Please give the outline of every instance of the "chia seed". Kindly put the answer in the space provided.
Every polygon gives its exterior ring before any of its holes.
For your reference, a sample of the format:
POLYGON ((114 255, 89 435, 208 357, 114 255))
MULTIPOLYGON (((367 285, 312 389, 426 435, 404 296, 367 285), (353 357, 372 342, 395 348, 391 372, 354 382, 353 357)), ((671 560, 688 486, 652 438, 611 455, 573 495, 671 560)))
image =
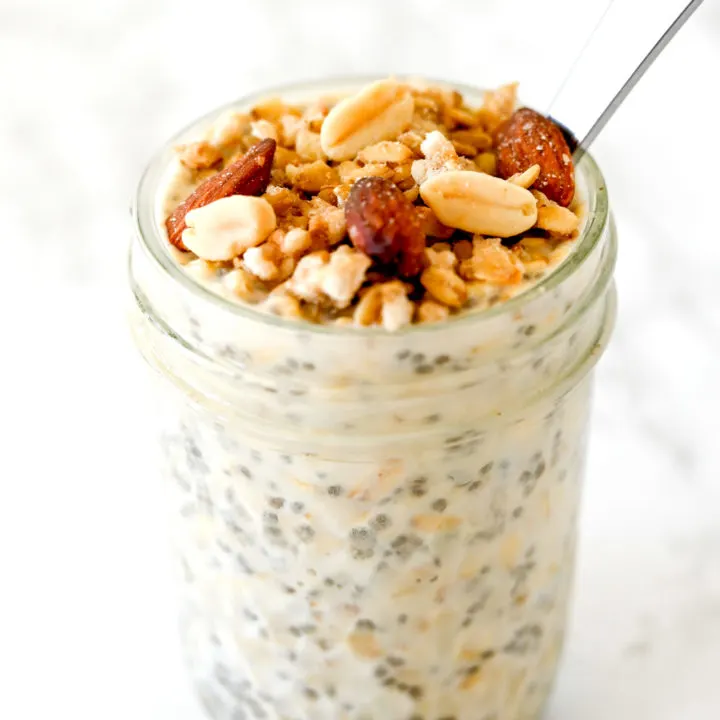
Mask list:
POLYGON ((505 646, 504 650, 507 654, 516 655, 524 655, 537 650, 543 633, 540 625, 535 624, 533 625, 527 625, 522 627, 516 631, 512 641, 505 646))
POLYGON ((370 559, 375 556, 374 550, 370 549, 365 549, 353 547, 350 552, 353 559, 360 560, 365 560, 370 559))
POLYGON ((411 481, 410 487, 410 491, 413 496, 418 497, 423 497, 427 492, 427 478, 424 476, 420 476, 411 481))
POLYGON ((403 534, 398 536, 392 541, 391 546, 397 556, 403 560, 407 560, 423 545, 423 541, 416 535, 405 535, 403 534))
POLYGON ((301 541, 306 542, 310 542, 313 538, 315 534, 314 530, 311 526, 307 525, 301 525, 295 530, 296 534, 301 541))
POLYGON ((390 517, 382 513, 375 516, 369 523, 371 528, 376 531, 380 531, 390 527, 391 523, 390 517))
POLYGON ((368 527, 356 527, 351 529, 350 534, 350 541, 354 548, 361 549, 370 549, 374 547, 376 543, 376 538, 373 532, 368 527))
POLYGON ((520 476, 518 480, 523 489, 523 495, 527 497, 531 495, 536 486, 537 480, 533 474, 526 470, 520 476))

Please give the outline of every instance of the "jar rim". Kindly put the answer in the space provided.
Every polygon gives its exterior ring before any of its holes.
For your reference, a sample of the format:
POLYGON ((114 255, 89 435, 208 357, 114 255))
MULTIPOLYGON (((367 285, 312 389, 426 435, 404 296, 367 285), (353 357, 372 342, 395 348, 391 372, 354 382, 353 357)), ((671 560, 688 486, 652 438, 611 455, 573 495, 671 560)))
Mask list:
MULTIPOLYGON (((243 96, 214 109, 195 119, 171 137, 152 158, 142 172, 132 204, 131 211, 134 231, 141 244, 162 271, 186 290, 223 311, 253 322, 274 326, 283 331, 299 331, 324 335, 387 336, 389 332, 381 327, 340 326, 332 324, 301 323, 297 320, 259 311, 252 306, 234 302, 214 292, 199 282, 174 261, 166 247, 168 241, 159 233, 155 217, 156 186, 150 188, 151 197, 147 197, 153 174, 166 165, 169 154, 182 138, 224 112, 269 98, 299 92, 332 94, 343 88, 351 89, 359 85, 376 81, 386 76, 349 75, 332 77, 272 86, 243 96)), ((505 315, 511 316, 540 296, 556 288, 582 266, 602 237, 609 218, 609 201, 604 176, 591 154, 585 151, 575 167, 592 189, 585 225, 571 253, 554 269, 535 284, 511 298, 484 310, 462 314, 440 323, 412 324, 393 332, 393 336, 430 333, 465 324, 478 323, 505 315)), ((398 79, 454 89, 468 95, 477 94, 483 89, 470 85, 432 78, 397 74, 398 79)))

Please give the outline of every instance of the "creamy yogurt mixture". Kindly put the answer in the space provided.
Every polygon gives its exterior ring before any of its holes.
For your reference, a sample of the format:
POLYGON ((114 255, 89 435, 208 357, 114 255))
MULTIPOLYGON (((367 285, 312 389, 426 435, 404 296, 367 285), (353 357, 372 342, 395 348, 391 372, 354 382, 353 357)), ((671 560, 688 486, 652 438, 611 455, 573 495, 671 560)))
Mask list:
MULTIPOLYGON (((136 333, 143 355, 171 382, 161 452, 172 490, 174 539, 180 563, 183 605, 182 636, 189 666, 204 707, 215 720, 537 720, 551 687, 562 645, 573 566, 578 495, 585 454, 591 368, 612 325, 614 237, 606 216, 586 158, 576 195, 588 196, 588 226, 597 226, 597 238, 561 237, 531 228, 525 236, 495 244, 497 274, 477 279, 488 267, 472 265, 476 245, 485 253, 487 236, 429 221, 443 239, 428 239, 431 250, 425 266, 448 269, 467 286, 462 305, 443 303, 450 296, 415 277, 404 278, 405 322, 391 326, 384 306, 367 323, 358 309, 374 288, 399 280, 373 260, 349 304, 340 308, 324 290, 314 299, 293 296, 292 278, 255 282, 252 298, 238 296, 227 277, 247 267, 244 260, 207 261, 190 252, 172 250, 175 262, 218 295, 236 300, 238 309, 177 280, 144 251, 132 252, 132 274, 140 310, 136 333), (280 312, 267 298, 294 297, 299 314, 280 312), (585 243, 571 272, 558 265, 577 243, 585 243), (463 251, 444 265, 435 258, 464 242, 463 251), (553 271, 559 277, 540 291, 531 287, 553 271)), ((193 172, 171 163, 145 191, 154 195, 155 229, 212 169, 193 172)), ((461 153, 434 159, 436 172, 467 171, 466 160, 489 172, 493 144, 474 155, 457 140, 461 153)), ((326 243, 334 214, 318 202, 324 216, 313 228, 326 243)), ((309 104, 299 116, 318 135, 327 107, 313 119, 309 104)), ((418 180, 389 164, 410 199, 418 180)), ((502 113, 490 98, 485 100, 486 122, 500 122, 502 113)), ((286 125, 259 115, 251 121, 275 123, 279 140, 286 125)), ((465 103, 447 105, 469 124, 465 103)), ((546 225, 568 219, 552 206, 546 225)), ((286 235, 292 222, 278 211, 278 226, 286 235)), ((338 244, 359 253, 345 234, 338 244)), ((296 228, 314 222, 299 213, 296 228)), ((253 133, 271 133, 267 125, 255 126, 253 133)), ((290 179, 285 168, 272 181, 290 179)), ((418 146, 413 162, 426 159, 418 146)), ((423 120, 448 128, 434 116, 423 120)))
POLYGON ((187 656, 201 696, 212 717, 228 720, 239 717, 296 720, 347 718, 493 720, 536 719, 550 689, 562 643, 574 552, 578 486, 583 459, 588 387, 586 381, 560 401, 538 407, 494 431, 474 425, 451 437, 440 432, 401 449, 372 448, 364 461, 291 452, 245 441, 242 428, 187 413, 164 443, 177 497, 177 544, 181 558, 186 595, 182 630, 187 656))

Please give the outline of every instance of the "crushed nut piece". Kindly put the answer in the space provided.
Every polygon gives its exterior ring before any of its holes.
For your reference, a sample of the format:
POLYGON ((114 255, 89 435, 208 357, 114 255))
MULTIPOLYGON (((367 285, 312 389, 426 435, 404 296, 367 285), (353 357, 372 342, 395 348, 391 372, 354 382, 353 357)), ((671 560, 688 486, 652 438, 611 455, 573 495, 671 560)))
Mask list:
POLYGON ((449 307, 458 308, 462 306, 467 298, 467 292, 464 281, 450 269, 444 267, 430 266, 421 275, 420 282, 432 297, 449 307))
POLYGON ((564 237, 571 236, 577 229, 579 225, 579 219, 577 215, 567 208, 560 205, 549 199, 541 191, 533 190, 532 193, 537 201, 538 214, 536 226, 541 229, 545 230, 556 236, 564 237))
POLYGON ((474 164, 466 159, 460 158, 452 142, 439 131, 432 131, 426 136, 421 145, 421 150, 426 160, 416 160, 412 167, 412 175, 416 182, 420 185, 428 179, 442 172, 453 170, 474 169, 474 164))
POLYGON ((370 258, 363 254, 347 246, 341 246, 331 254, 329 263, 324 269, 321 289, 330 299, 337 308, 343 308, 348 307, 364 280, 365 274, 371 263, 370 258))
MULTIPOLYGON (((281 233, 281 237, 276 237, 276 241, 282 253, 288 256, 295 257, 301 254, 310 248, 312 241, 309 231, 299 228, 293 228, 285 232, 281 231, 276 231, 276 233, 281 233)), ((271 236, 270 240, 274 239, 271 236)))
POLYGON ((414 311, 414 306, 407 296, 407 290, 402 282, 396 280, 375 285, 365 292, 357 306, 353 318, 357 325, 366 326, 380 323, 387 330, 394 331, 411 323, 414 311))
POLYGON ((412 204, 416 201, 419 196, 419 186, 415 185, 404 192, 406 197, 412 204))
POLYGON ((474 146, 452 138, 452 144, 456 152, 459 156, 463 156, 469 158, 474 158, 477 154, 477 150, 474 146))
POLYGON ((417 321, 421 323, 429 323, 443 321, 447 319, 450 313, 448 307, 433 300, 427 299, 421 302, 417 309, 416 316, 417 321))
POLYGON ((524 172, 514 174, 507 179, 508 182, 518 185, 528 190, 533 185, 539 176, 540 172, 540 166, 536 164, 526 169, 524 172))
POLYGON ((262 306, 269 312, 280 317, 295 319, 302 319, 303 315, 300 303, 297 298, 290 294, 284 285, 280 285, 269 294, 262 306))
POLYGON ((346 307, 351 303, 364 280, 365 274, 371 263, 367 256, 347 246, 342 246, 331 254, 321 251, 311 253, 300 260, 288 284, 289 291, 302 299, 318 304, 328 301, 335 307, 341 309, 346 307))
POLYGON ((275 168, 284 170, 289 164, 296 164, 300 162, 300 159, 296 151, 283 147, 277 147, 274 159, 274 166, 275 168))
POLYGON ((454 252, 450 249, 438 251, 433 247, 426 249, 426 255, 429 265, 454 270, 457 265, 458 260, 454 252))
POLYGON ((267 242, 262 245, 255 247, 248 248, 243 255, 244 266, 254 275, 262 280, 267 281, 275 279, 279 274, 279 263, 281 260, 277 245, 267 242))
POLYGON ((313 247, 320 248, 336 245, 345 237, 347 230, 344 210, 323 201, 319 198, 315 198, 312 203, 313 207, 309 216, 309 230, 313 247))
POLYGON ((279 134, 277 126, 273 123, 267 120, 258 120, 251 123, 251 131, 253 136, 261 140, 266 139, 272 139, 279 142, 279 134))
POLYGON ((474 149, 473 156, 479 152, 487 150, 492 147, 493 141, 491 136, 481 128, 474 128, 472 129, 455 131, 450 136, 453 141, 467 145, 474 149))
POLYGON ((263 197, 269 202, 278 216, 285 215, 295 208, 300 206, 301 200, 298 194, 292 190, 274 185, 270 185, 267 189, 263 197))
POLYGON ((490 238, 476 237, 473 241, 473 253, 471 258, 460 263, 460 275, 469 280, 482 280, 500 285, 514 284, 521 281, 523 274, 522 267, 519 261, 508 248, 506 248, 498 238, 490 238))
POLYGON ((297 166, 291 164, 286 167, 286 173, 291 183, 297 188, 305 192, 312 193, 316 193, 326 186, 336 185, 339 181, 337 170, 331 167, 324 161, 318 160, 314 162, 297 166))
POLYGON ((480 171, 493 176, 497 174, 497 158, 494 152, 489 151, 481 153, 475 157, 475 163, 480 171))
POLYGON ((323 279, 323 271, 329 261, 329 253, 325 251, 316 251, 301 258, 297 265, 293 274, 288 282, 288 290, 296 296, 309 302, 318 303, 323 301, 322 283, 323 279))
POLYGON ((389 179, 393 177, 394 171, 389 167, 383 164, 375 163, 370 163, 363 166, 353 161, 345 161, 338 166, 341 182, 347 184, 351 184, 360 179, 366 177, 383 177, 389 179))
POLYGON ((208 139, 211 144, 218 148, 228 148, 240 142, 240 141, 247 132, 250 126, 250 117, 245 113, 234 111, 225 111, 212 125, 209 132, 208 139))
POLYGON ((291 109, 278 97, 270 97, 257 104, 252 110, 251 114, 253 119, 259 119, 272 122, 276 122, 291 109))
POLYGON ((413 130, 406 131, 398 136, 398 142, 400 142, 410 149, 414 156, 418 158, 421 154, 421 145, 425 136, 424 133, 413 130))
POLYGON ((207 169, 212 167, 219 163, 222 159, 222 153, 218 148, 206 141, 200 141, 179 146, 177 149, 179 159, 181 163, 190 169, 195 170, 207 169))
POLYGON ((320 134, 312 131, 303 126, 297 133, 295 144, 296 150, 301 159, 307 161, 325 160, 326 156, 322 148, 320 140, 320 134))
POLYGON ((404 285, 399 281, 392 281, 382 286, 382 298, 381 321, 384 328, 389 331, 395 331, 411 323, 414 312, 414 305, 407 296, 407 291, 404 285))
POLYGON ((330 111, 331 103, 326 99, 321 98, 307 107, 301 116, 304 122, 309 129, 314 132, 320 132, 325 119, 330 111))
POLYGON ((350 193, 351 189, 351 185, 347 184, 343 184, 336 186, 333 190, 337 200, 338 207, 343 207, 350 193))
POLYGON ((402 163, 412 159, 413 153, 407 146, 397 141, 383 141, 369 146, 358 152, 357 159, 364 163, 402 163))
POLYGON ((252 275, 241 266, 228 272, 222 280, 227 290, 234 295, 246 301, 254 301, 256 294, 256 288, 255 281, 252 275))
POLYGON ((295 115, 285 114, 279 118, 279 124, 281 132, 282 144, 288 148, 293 148, 296 144, 297 138, 299 134, 305 127, 304 121, 295 115))
POLYGON ((428 237, 432 238, 447 239, 451 237, 455 231, 454 228, 449 227, 441 223, 429 207, 417 207, 416 213, 420 221, 423 230, 428 237))
POLYGON ((514 82, 500 87, 494 90, 485 92, 484 97, 484 102, 479 114, 479 118, 488 132, 492 133, 504 122, 509 119, 515 109, 517 98, 517 91, 518 83, 514 82))

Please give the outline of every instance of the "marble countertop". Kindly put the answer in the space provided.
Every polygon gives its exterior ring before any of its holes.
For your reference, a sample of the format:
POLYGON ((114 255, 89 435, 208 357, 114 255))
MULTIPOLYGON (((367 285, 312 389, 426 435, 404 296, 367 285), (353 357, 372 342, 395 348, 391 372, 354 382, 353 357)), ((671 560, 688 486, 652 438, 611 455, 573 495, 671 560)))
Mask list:
MULTIPOLYGON (((534 98, 553 90, 582 38, 563 34, 581 15, 569 0, 366 2, 238 2, 169 0, 78 0, 71 5, 50 0, 4 0, 0 5, 0 172, 4 258, 12 260, 0 282, 3 335, 0 414, 0 569, 0 717, 18 720, 63 716, 83 720, 199 720, 184 680, 178 646, 162 516, 162 491, 146 460, 151 450, 145 399, 147 378, 126 333, 124 314, 129 196, 148 155, 166 136, 206 109, 263 86, 322 74, 410 72, 487 85, 517 78, 534 98)), ((582 520, 581 552, 572 630, 549 720, 716 720, 720 712, 720 466, 717 461, 720 345, 720 240, 717 227, 717 73, 720 68, 720 4, 709 2, 646 76, 593 149, 606 174, 620 235, 620 314, 614 342, 598 368, 594 423, 582 520)))

